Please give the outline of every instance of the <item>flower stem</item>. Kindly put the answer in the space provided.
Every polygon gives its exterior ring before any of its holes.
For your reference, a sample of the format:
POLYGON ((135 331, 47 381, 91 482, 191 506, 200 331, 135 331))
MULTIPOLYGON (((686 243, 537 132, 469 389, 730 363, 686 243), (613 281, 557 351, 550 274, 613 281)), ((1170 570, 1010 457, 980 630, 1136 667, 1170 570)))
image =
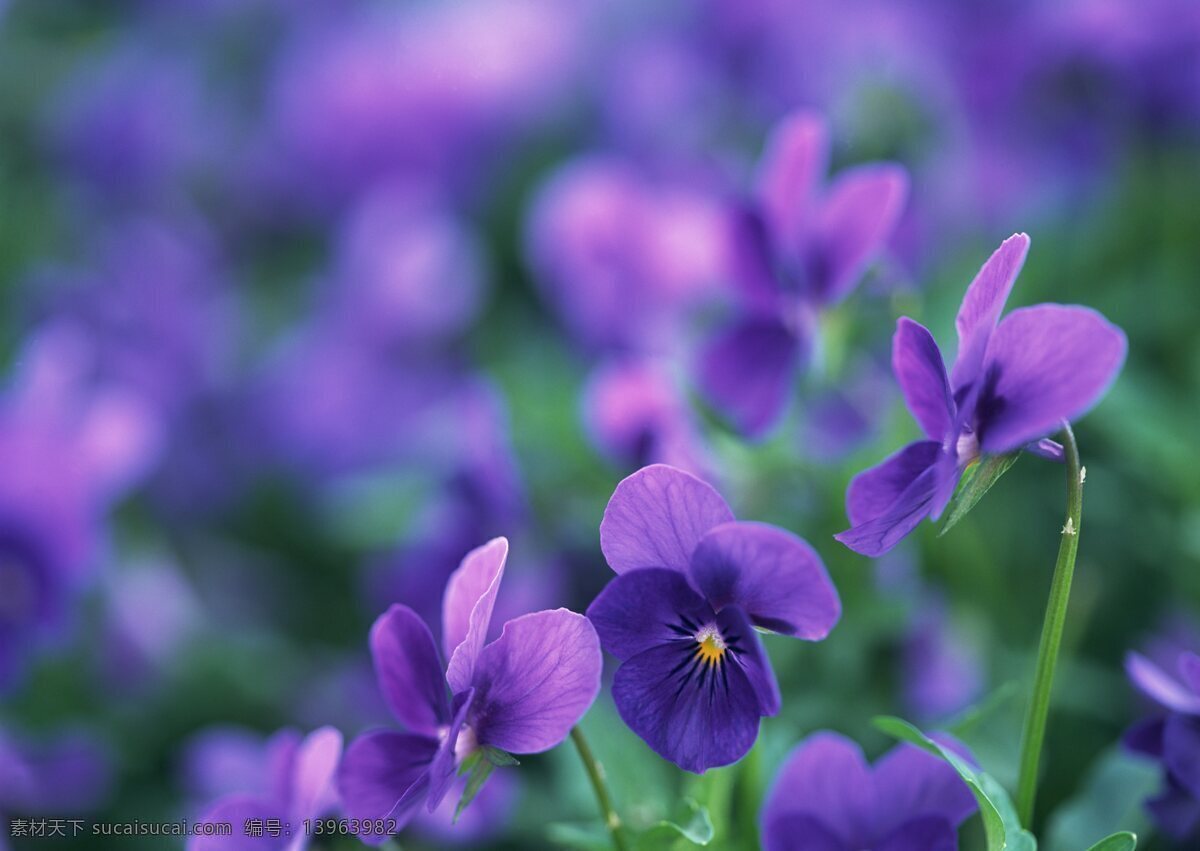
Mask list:
POLYGON ((1076 559, 1081 523, 1083 477, 1077 444, 1069 424, 1064 423, 1063 438, 1067 481, 1067 514, 1062 533, 1039 645, 1033 689, 1025 720, 1022 742, 1017 795, 1017 809, 1021 824, 1027 828, 1031 826, 1034 811, 1040 756, 1044 740, 1055 670, 1061 643, 1076 559))
POLYGON ((622 823, 614 807, 606 783, 603 768, 596 759, 580 728, 577 726, 572 728, 570 735, 576 747, 590 780, 605 823, 611 835, 614 847, 619 851, 628 851, 629 847, 622 832, 622 823))

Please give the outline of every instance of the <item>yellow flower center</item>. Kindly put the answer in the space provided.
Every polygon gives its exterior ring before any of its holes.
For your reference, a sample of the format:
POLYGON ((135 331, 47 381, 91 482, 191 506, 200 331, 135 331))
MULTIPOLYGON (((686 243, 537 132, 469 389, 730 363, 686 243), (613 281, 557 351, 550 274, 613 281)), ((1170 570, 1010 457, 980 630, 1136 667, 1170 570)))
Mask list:
POLYGON ((713 626, 706 626, 698 632, 695 636, 698 645, 697 654, 704 663, 714 666, 721 662, 726 652, 727 646, 719 631, 713 626))

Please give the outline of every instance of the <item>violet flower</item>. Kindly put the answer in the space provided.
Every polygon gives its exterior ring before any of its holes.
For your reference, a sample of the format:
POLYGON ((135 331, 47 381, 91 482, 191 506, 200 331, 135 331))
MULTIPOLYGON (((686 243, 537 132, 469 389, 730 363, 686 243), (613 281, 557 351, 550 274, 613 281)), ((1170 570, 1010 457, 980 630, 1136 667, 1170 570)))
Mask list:
POLYGON ((983 455, 1002 454, 1029 446, 1090 409, 1104 394, 1121 368, 1128 345, 1124 333, 1091 308, 1048 304, 1019 308, 997 322, 1028 250, 1029 237, 1020 233, 1006 240, 985 263, 967 291, 956 320, 960 350, 948 376, 937 344, 927 329, 905 316, 899 320, 893 342, 893 369, 909 409, 928 438, 908 445, 879 465, 857 475, 848 486, 846 501, 852 528, 834 537, 856 552, 875 557, 889 550, 929 515, 936 521, 949 501, 964 469, 983 455))
MULTIPOLYGON (((949 764, 909 744, 900 744, 870 766, 857 744, 833 732, 819 732, 810 736, 792 752, 777 776, 761 816, 763 848, 767 851, 956 851, 957 827, 978 808, 972 792, 949 764)), ((943 743, 966 754, 955 742, 942 738, 943 743)))
POLYGON ((302 825, 305 820, 314 820, 334 809, 337 803, 333 785, 334 776, 342 750, 342 735, 332 727, 323 727, 303 738, 295 731, 285 730, 273 736, 266 749, 268 767, 266 788, 256 793, 235 793, 222 798, 197 819, 199 823, 229 823, 235 827, 231 836, 194 836, 188 840, 187 851, 237 851, 241 849, 275 848, 298 851, 308 846, 308 835, 302 825), (277 820, 291 828, 281 836, 249 837, 241 829, 248 819, 277 820))
POLYGON ((599 690, 602 659, 595 631, 585 617, 564 609, 527 614, 507 622, 499 638, 485 645, 492 612, 509 549, 507 539, 497 538, 468 554, 445 588, 442 644, 449 662, 444 668, 431 632, 411 608, 396 603, 374 623, 371 633, 372 653, 381 692, 406 732, 386 730, 363 734, 348 747, 337 782, 347 817, 366 819, 395 819, 402 828, 423 804, 433 813, 454 784, 458 765, 481 748, 523 754, 543 752, 559 744, 590 707, 599 690))
POLYGON ((1141 654, 1131 652, 1126 659, 1126 671, 1136 687, 1165 711, 1138 723, 1125 733, 1124 742, 1129 749, 1153 758, 1162 765, 1165 789, 1146 803, 1146 808, 1161 829, 1179 841, 1200 836, 1200 655, 1186 651, 1179 654, 1174 673, 1168 672, 1141 654))
POLYGON ((620 482, 608 504, 600 530, 601 545, 608 563, 617 574, 587 610, 605 649, 622 661, 613 680, 613 697, 623 721, 658 754, 692 773, 732 763, 749 751, 757 736, 760 718, 778 713, 782 698, 756 627, 807 640, 822 640, 840 618, 840 600, 819 557, 805 541, 780 528, 761 523, 737 522, 727 504, 711 486, 683 471, 662 464, 644 468, 620 482))
POLYGON ((817 313, 847 297, 896 224, 907 194, 907 174, 897 165, 875 163, 846 170, 825 189, 819 187, 829 159, 828 130, 822 118, 799 112, 776 127, 765 149, 751 203, 735 217, 733 268, 741 303, 739 316, 706 345, 700 356, 699 381, 703 393, 744 435, 759 436, 778 420, 799 369, 808 360, 815 336, 817 313))

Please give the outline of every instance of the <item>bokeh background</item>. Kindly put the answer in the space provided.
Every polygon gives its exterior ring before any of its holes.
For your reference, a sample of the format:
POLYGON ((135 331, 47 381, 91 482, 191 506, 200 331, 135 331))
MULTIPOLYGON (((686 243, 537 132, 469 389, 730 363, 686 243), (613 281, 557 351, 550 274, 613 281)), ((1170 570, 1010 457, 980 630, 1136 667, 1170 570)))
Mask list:
MULTIPOLYGON (((263 738, 279 728, 334 724, 348 736, 387 719, 370 672, 366 630, 390 603, 403 600, 436 621, 443 581, 469 549, 500 533, 514 546, 497 619, 558 604, 582 610, 610 576, 596 534, 605 502, 619 479, 650 460, 698 471, 725 494, 740 517, 775 522, 809 539, 824 558, 845 604, 842 623, 819 645, 767 639, 785 700, 744 763, 694 779, 659 760, 620 723, 605 693, 584 722, 630 822, 680 816, 685 796, 709 805, 721 848, 752 848, 763 791, 788 750, 809 731, 836 728, 878 755, 889 743, 868 722, 882 712, 955 728, 994 775, 1013 782, 1018 728, 1063 514, 1062 467, 1026 457, 944 538, 930 524, 876 563, 836 545, 848 478, 916 434, 887 368, 891 329, 901 313, 924 321, 945 344, 965 285, 1003 237, 1026 230, 1034 243, 1011 303, 1078 302, 1098 308, 1129 334, 1129 359, 1112 393, 1076 427, 1088 474, 1078 572, 1046 752, 1038 828, 1046 848, 1076 851, 1114 828, 1148 829, 1139 804, 1158 778, 1115 744, 1142 709, 1120 668, 1124 653, 1169 638, 1193 643, 1200 579, 1200 7, 1190 0, 998 2, 815 0, 359 2, 272 0, 10 0, 0 5, 0 818, 54 816, 113 821, 189 819, 220 793, 261 784, 263 738), (818 354, 794 392, 785 420, 762 441, 744 441, 695 393, 695 352, 731 301, 727 212, 746 195, 768 131, 801 107, 823 114, 832 131, 834 166, 889 159, 908 169, 912 192, 896 231, 850 298, 823 316, 818 354)), ((536 848, 589 841, 596 811, 575 755, 564 748, 500 773, 452 833, 446 817, 423 819, 401 838, 405 848, 536 848)), ((16 848, 165 848, 165 839, 13 841, 16 848)), ((982 847, 979 825, 967 825, 963 847, 982 847)))

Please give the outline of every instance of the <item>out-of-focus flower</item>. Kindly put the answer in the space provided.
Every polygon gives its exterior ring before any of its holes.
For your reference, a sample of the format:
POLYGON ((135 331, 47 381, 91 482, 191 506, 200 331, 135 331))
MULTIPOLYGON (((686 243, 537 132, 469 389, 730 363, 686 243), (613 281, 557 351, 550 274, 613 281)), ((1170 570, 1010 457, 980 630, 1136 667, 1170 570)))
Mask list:
POLYGON ((323 727, 303 737, 296 731, 284 730, 274 736, 266 749, 269 760, 265 788, 231 794, 217 801, 197 819, 198 823, 234 824, 234 833, 228 836, 193 836, 188 840, 187 851, 232 851, 249 847, 276 848, 294 851, 308 847, 309 833, 301 828, 305 821, 316 819, 338 806, 333 781, 342 749, 342 735, 332 727, 323 727), (292 826, 291 835, 252 837, 240 829, 249 819, 276 820, 292 826))
POLYGON ((1036 442, 1069 420, 1085 413, 1103 396, 1121 368, 1128 347, 1124 333, 1094 310, 1085 307, 1044 304, 1020 308, 997 322, 1028 251, 1029 237, 1021 233, 1006 240, 984 265, 966 293, 956 320, 960 350, 948 376, 937 344, 927 328, 904 316, 899 321, 893 343, 893 369, 908 407, 929 438, 909 445, 879 465, 855 476, 847 490, 846 505, 852 527, 835 537, 854 551, 875 557, 889 550, 927 516, 938 518, 950 499, 964 469, 983 454, 1004 454, 1036 442))
POLYGON ((799 369, 806 363, 812 348, 819 311, 845 298, 891 233, 907 196, 907 176, 900 167, 888 164, 861 165, 843 172, 825 190, 820 187, 827 168, 829 140, 825 122, 813 114, 801 113, 787 118, 772 134, 763 157, 752 201, 734 214, 735 256, 734 275, 741 303, 738 317, 705 346, 699 364, 699 384, 709 400, 745 434, 758 437, 779 418, 799 369))
POLYGON ((602 551, 617 575, 587 609, 606 650, 622 661, 613 681, 613 697, 623 721, 659 755, 696 774, 738 760, 754 745, 761 717, 777 714, 781 705, 778 686, 755 627, 807 640, 822 640, 841 617, 840 600, 818 555, 799 537, 771 525, 738 521, 718 492, 694 476, 667 466, 655 465, 641 470, 620 482, 608 504, 600 530, 602 551))
POLYGON ((201 621, 201 608, 193 589, 178 569, 168 561, 149 560, 124 566, 110 577, 107 584, 109 660, 115 678, 126 683, 135 682, 164 670, 188 639, 195 635, 201 621))
POLYGON ((112 786, 112 756, 104 745, 90 734, 83 732, 64 732, 47 741, 26 740, 23 736, 19 738, 10 730, 0 729, 0 812, 15 814, 53 814, 85 812, 102 805, 112 786))
POLYGON ((484 839, 501 834, 513 817, 519 791, 517 777, 514 772, 501 772, 492 776, 472 801, 470 806, 455 818, 458 802, 453 795, 447 795, 434 812, 420 811, 412 822, 412 832, 436 841, 437 847, 454 846, 476 847, 484 839))
POLYGON ((916 718, 923 720, 943 719, 966 708, 982 694, 984 688, 983 667, 978 647, 968 640, 950 618, 943 600, 935 594, 927 592, 919 601, 902 644, 901 661, 904 702, 916 718))
POLYGON ((623 161, 593 155, 570 163, 554 174, 538 193, 529 217, 526 236, 526 254, 544 295, 570 331, 588 345, 640 351, 670 351, 679 334, 681 315, 714 296, 727 267, 726 230, 721 210, 713 195, 690 183, 653 179, 623 161))
POLYGON ((294 745, 295 733, 283 730, 269 740, 253 730, 230 726, 218 726, 204 729, 190 737, 181 748, 180 783, 190 798, 207 808, 213 800, 236 794, 266 795, 270 793, 272 766, 281 761, 277 752, 294 745))
POLYGON ((827 463, 839 460, 868 442, 877 432, 894 396, 894 390, 890 382, 885 380, 883 369, 872 361, 855 364, 845 370, 845 374, 807 396, 801 416, 798 449, 808 458, 827 463))
POLYGON ((433 813, 455 783, 456 770, 463 761, 482 749, 492 748, 519 754, 542 752, 560 743, 592 704, 599 690, 602 658, 594 629, 585 617, 564 609, 536 612, 507 622, 499 639, 484 645, 507 556, 508 542, 499 537, 468 554, 447 585, 443 612, 443 648, 449 661, 444 668, 431 632, 415 612, 403 605, 393 605, 371 628, 371 646, 380 688, 393 713, 409 732, 379 731, 360 736, 348 748, 337 780, 345 811, 351 818, 396 820, 402 828, 423 804, 433 813))
MULTIPOLYGON (((871 766, 857 744, 835 733, 821 731, 808 737, 790 755, 777 776, 760 818, 765 851, 956 851, 957 827, 978 808, 971 791, 950 764, 913 746, 901 743, 871 766)), ((947 737, 941 743, 965 755, 965 750, 947 737)))

